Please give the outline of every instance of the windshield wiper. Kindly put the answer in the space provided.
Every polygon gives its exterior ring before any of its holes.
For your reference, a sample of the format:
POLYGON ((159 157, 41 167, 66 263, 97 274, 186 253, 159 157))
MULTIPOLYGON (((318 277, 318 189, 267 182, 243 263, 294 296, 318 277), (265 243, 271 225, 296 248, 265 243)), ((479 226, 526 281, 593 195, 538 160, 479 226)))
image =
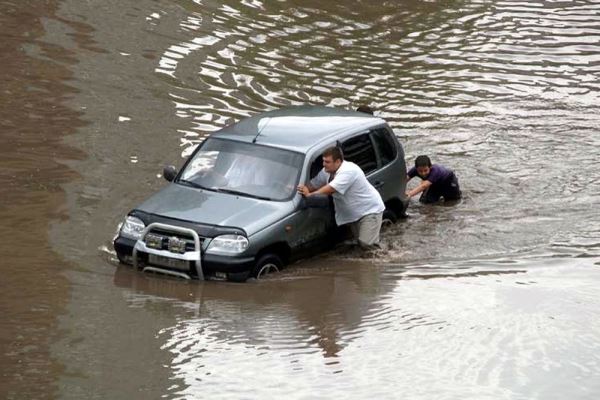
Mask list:
POLYGON ((239 191, 233 189, 223 188, 210 188, 212 189, 218 192, 219 192, 238 195, 264 200, 272 201, 273 199, 269 197, 261 196, 239 191))
POLYGON ((175 182, 179 183, 184 184, 184 185, 207 190, 214 190, 214 188, 211 188, 205 187, 196 183, 195 182, 183 179, 180 179, 175 182))

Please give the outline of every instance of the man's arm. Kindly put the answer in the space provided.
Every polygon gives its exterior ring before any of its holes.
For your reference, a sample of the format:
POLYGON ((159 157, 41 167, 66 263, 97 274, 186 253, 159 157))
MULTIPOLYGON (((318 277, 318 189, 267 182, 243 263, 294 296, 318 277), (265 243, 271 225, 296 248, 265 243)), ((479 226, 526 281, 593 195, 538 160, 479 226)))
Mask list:
POLYGON ((305 196, 306 197, 319 194, 330 195, 336 192, 336 190, 328 184, 316 190, 312 190, 314 189, 308 185, 299 185, 298 188, 298 192, 305 196))
POLYGON ((423 180, 418 186, 406 192, 406 196, 409 198, 413 197, 413 196, 422 192, 431 186, 432 184, 431 182, 427 180, 423 180))

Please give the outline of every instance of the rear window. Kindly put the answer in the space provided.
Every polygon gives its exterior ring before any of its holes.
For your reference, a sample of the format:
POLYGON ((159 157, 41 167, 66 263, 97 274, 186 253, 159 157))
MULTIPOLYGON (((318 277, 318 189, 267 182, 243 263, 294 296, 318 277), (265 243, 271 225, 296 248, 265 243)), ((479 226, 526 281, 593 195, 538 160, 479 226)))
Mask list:
POLYGON ((371 132, 371 136, 381 161, 381 167, 391 162, 395 159, 397 154, 396 150, 396 146, 393 138, 388 130, 384 128, 379 128, 371 132))

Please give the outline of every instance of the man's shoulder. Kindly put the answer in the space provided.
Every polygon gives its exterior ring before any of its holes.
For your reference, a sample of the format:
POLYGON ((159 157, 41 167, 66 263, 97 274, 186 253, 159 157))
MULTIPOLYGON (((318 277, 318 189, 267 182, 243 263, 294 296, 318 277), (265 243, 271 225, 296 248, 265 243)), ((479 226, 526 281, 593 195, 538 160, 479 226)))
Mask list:
POLYGON ((433 164, 431 168, 430 172, 427 178, 426 179, 433 183, 437 183, 442 181, 446 179, 452 174, 452 170, 442 165, 437 164, 433 164))
POLYGON ((432 164, 431 170, 435 169, 441 171, 447 171, 450 169, 440 164, 432 164))
POLYGON ((348 185, 357 180, 362 172, 362 170, 355 164, 351 162, 344 160, 336 172, 334 180, 331 182, 335 185, 348 185))
POLYGON ((340 169, 343 171, 353 172, 362 171, 360 167, 356 164, 350 161, 344 160, 341 165, 340 169))
POLYGON ((431 168, 431 172, 432 172, 436 175, 446 176, 453 172, 452 171, 450 168, 449 168, 439 164, 433 164, 431 168))

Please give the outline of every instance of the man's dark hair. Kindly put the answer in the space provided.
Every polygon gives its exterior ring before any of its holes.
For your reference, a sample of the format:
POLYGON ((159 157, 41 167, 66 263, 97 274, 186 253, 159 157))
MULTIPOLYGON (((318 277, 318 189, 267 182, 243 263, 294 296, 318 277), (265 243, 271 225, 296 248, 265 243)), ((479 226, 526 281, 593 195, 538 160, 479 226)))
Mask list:
POLYGON ((373 115, 374 114, 374 110, 370 107, 366 105, 360 105, 356 110, 356 111, 373 115))
POLYGON ((333 161, 339 160, 343 161, 344 160, 343 153, 340 147, 335 146, 327 148, 323 153, 322 156, 325 157, 332 157, 333 161))
POLYGON ((415 166, 416 168, 421 167, 431 167, 432 165, 430 158, 426 155, 419 155, 415 160, 415 166))

